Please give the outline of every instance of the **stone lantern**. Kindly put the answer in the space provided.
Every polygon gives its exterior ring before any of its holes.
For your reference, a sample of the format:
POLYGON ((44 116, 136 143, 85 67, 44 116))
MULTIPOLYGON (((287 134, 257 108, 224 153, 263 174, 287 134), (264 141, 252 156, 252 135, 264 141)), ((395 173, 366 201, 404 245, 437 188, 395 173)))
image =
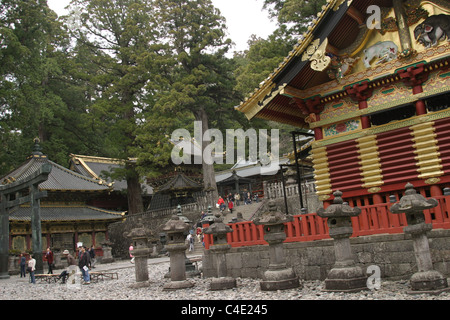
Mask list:
POLYGON ((213 214, 212 213, 212 207, 210 206, 208 206, 207 213, 203 219, 201 221, 202 225, 205 224, 210 224, 210 225, 215 222, 214 221, 215 219, 213 214))
POLYGON ((411 235, 418 269, 418 272, 412 275, 410 280, 412 291, 411 293, 436 293, 449 290, 447 280, 443 275, 433 269, 432 261, 428 242, 427 233, 432 230, 432 224, 425 224, 425 217, 422 210, 434 208, 438 205, 438 201, 432 198, 427 199, 420 194, 418 194, 411 183, 407 183, 405 187, 406 189, 404 196, 399 201, 391 206, 390 211, 395 214, 405 213, 408 225, 404 228, 404 232, 411 235))
POLYGON ((263 279, 260 283, 261 290, 266 291, 282 290, 300 287, 299 280, 292 269, 287 267, 286 264, 283 243, 286 238, 284 222, 285 223, 292 221, 293 217, 276 211, 276 206, 274 201, 269 201, 269 212, 263 213, 261 217, 256 218, 253 222, 257 225, 263 225, 264 229, 264 240, 268 242, 269 246, 269 268, 265 273, 264 271, 263 279))
POLYGON ((356 265, 355 260, 353 256, 349 239, 353 232, 351 217, 357 216, 361 213, 361 209, 357 207, 350 207, 347 203, 343 203, 342 194, 341 190, 333 192, 334 198, 333 203, 326 208, 319 208, 316 213, 323 218, 328 218, 327 221, 330 237, 334 239, 335 259, 335 264, 328 274, 325 280, 325 291, 344 292, 355 292, 367 289, 367 278, 360 267, 356 265))
POLYGON ((166 249, 170 255, 170 272, 171 282, 164 286, 164 290, 174 290, 192 287, 194 284, 187 280, 186 279, 185 251, 188 246, 185 240, 185 234, 189 229, 189 225, 180 219, 179 215, 174 215, 166 224, 162 230, 167 234, 167 240, 166 249))
POLYGON ((136 283, 130 287, 138 288, 142 287, 149 286, 148 264, 147 263, 151 250, 149 246, 149 239, 152 235, 151 231, 143 226, 134 228, 127 234, 125 236, 132 239, 133 245, 133 251, 132 253, 135 258, 135 271, 136 283))
MULTIPOLYGON (((200 272, 196 267, 186 255, 186 251, 185 253, 185 265, 186 273, 187 277, 192 277, 199 276, 200 272)), ((177 205, 177 215, 181 221, 182 221, 187 224, 188 224, 188 228, 186 232, 184 233, 184 237, 186 238, 189 232, 189 230, 192 226, 193 222, 188 218, 182 214, 182 210, 181 205, 177 205)))
POLYGON ((204 234, 213 234, 213 244, 211 245, 209 250, 214 254, 217 271, 217 278, 213 279, 210 285, 210 290, 219 290, 228 289, 236 287, 236 279, 227 276, 226 252, 228 252, 231 247, 231 245, 227 243, 227 234, 234 231, 231 227, 223 223, 223 219, 219 213, 217 213, 213 224, 209 228, 204 229, 204 234))

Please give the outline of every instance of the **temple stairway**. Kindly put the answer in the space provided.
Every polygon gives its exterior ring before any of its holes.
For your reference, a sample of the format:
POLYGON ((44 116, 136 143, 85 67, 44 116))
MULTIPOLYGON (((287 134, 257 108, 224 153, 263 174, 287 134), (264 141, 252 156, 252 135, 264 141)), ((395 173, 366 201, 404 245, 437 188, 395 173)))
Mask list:
POLYGON ((250 204, 244 205, 246 204, 241 203, 241 205, 233 207, 233 212, 231 213, 227 210, 224 218, 224 222, 229 223, 230 223, 232 218, 236 216, 238 212, 241 212, 244 220, 251 220, 254 214, 259 210, 263 203, 264 202, 260 200, 259 202, 253 202, 250 204))

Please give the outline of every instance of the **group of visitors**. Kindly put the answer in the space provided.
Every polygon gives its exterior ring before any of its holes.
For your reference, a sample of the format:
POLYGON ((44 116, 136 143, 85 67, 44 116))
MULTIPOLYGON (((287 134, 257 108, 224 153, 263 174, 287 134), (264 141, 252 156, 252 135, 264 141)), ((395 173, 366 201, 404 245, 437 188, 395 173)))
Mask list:
MULTIPOLYGON (((75 258, 70 254, 68 250, 64 250, 63 254, 67 259, 68 267, 77 265, 81 271, 83 278, 85 284, 90 284, 89 270, 95 267, 95 261, 96 263, 94 246, 92 246, 88 249, 81 245, 78 249, 78 265, 75 258)), ((26 258, 26 254, 22 253, 20 256, 20 277, 26 277, 26 272, 28 272, 30 277, 30 283, 36 284, 35 283, 36 260, 31 253, 28 255, 28 259, 26 258)), ((54 262, 54 257, 53 253, 50 248, 47 248, 44 257, 47 263, 48 267, 48 274, 52 274, 55 267, 54 262)), ((57 278, 61 279, 64 284, 68 276, 68 270, 64 270, 57 278)))
MULTIPOLYGON (((186 238, 187 243, 188 241, 189 247, 189 252, 190 252, 194 251, 194 247, 195 241, 196 238, 198 243, 202 243, 204 246, 203 237, 203 231, 202 227, 198 226, 197 227, 194 232, 194 229, 191 229, 187 237, 186 238)), ((202 216, 204 213, 205 212, 202 212, 202 216)))
POLYGON ((82 274, 83 280, 83 284, 90 284, 90 279, 89 270, 95 267, 96 258, 94 246, 92 246, 88 249, 84 246, 78 246, 78 265, 75 258, 70 254, 68 250, 64 250, 63 255, 67 258, 68 269, 63 271, 59 276, 59 278, 62 278, 62 283, 65 283, 70 274, 69 270, 75 266, 79 266, 78 267, 82 274))
POLYGON ((227 208, 230 213, 234 212, 233 211, 234 205, 239 206, 240 204, 241 199, 243 200, 244 204, 244 205, 248 205, 252 203, 252 201, 259 202, 258 194, 254 194, 252 200, 252 193, 250 192, 243 192, 242 196, 238 193, 232 194, 234 193, 230 193, 225 197, 219 196, 219 198, 216 206, 220 209, 221 213, 223 213, 224 214, 227 208))

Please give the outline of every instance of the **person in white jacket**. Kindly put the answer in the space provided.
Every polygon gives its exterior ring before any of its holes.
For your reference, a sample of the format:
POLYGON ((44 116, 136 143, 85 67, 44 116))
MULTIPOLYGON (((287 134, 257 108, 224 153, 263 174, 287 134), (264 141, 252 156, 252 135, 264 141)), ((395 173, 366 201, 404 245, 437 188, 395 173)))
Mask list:
POLYGON ((28 262, 28 267, 30 275, 30 283, 36 284, 35 283, 35 276, 36 264, 36 260, 33 258, 31 254, 30 253, 30 258, 28 262))

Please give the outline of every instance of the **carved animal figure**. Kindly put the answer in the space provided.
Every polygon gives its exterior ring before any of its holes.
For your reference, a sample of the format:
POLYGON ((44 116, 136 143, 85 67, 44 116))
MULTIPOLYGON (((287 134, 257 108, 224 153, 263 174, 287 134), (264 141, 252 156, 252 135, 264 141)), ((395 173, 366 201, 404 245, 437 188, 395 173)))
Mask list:
POLYGON ((398 49, 397 45, 391 41, 385 41, 383 42, 378 42, 370 47, 364 50, 363 51, 365 55, 364 59, 364 64, 368 69, 370 66, 370 62, 375 58, 379 58, 376 64, 378 64, 389 61, 393 60, 397 57, 398 49))
POLYGON ((437 15, 434 15, 427 18, 420 24, 416 26, 414 30, 414 34, 416 41, 420 43, 426 47, 426 48, 437 45, 439 40, 444 40, 447 36, 447 40, 450 41, 450 15, 441 14, 437 15))

